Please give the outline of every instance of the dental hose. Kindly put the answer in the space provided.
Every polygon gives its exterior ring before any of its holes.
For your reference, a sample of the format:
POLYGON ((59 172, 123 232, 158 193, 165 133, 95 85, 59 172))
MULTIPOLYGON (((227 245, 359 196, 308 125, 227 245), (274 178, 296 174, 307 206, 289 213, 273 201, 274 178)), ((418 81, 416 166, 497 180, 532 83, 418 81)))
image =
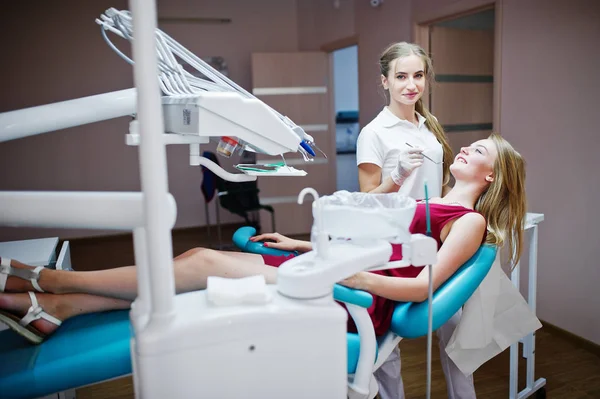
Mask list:
MULTIPOLYGON (((168 96, 188 96, 204 91, 213 91, 236 92, 247 98, 257 99, 256 97, 187 49, 162 31, 158 29, 156 30, 157 48, 159 53, 158 66, 160 71, 159 82, 162 91, 168 96), (176 56, 200 73, 204 77, 198 77, 187 71, 183 67, 177 60, 176 56)), ((125 11, 121 11, 111 8, 95 20, 101 27, 102 36, 111 49, 131 65, 135 62, 121 52, 111 41, 106 34, 106 29, 131 42, 133 38, 133 27, 131 14, 125 11)), ((316 155, 313 146, 326 156, 316 145, 311 136, 289 119, 265 104, 276 115, 301 138, 298 150, 306 161, 312 160, 316 155)), ((243 148, 245 143, 235 137, 223 137, 218 146, 217 152, 228 159, 238 148, 243 148)))
MULTIPOLYGON (((426 398, 431 399, 431 379, 432 335, 432 285, 432 267, 431 263, 428 267, 428 319, 427 342, 427 369, 426 398)), ((427 181, 425 179, 424 185, 426 208, 426 235, 431 238, 430 210, 429 207, 429 201, 427 181)))

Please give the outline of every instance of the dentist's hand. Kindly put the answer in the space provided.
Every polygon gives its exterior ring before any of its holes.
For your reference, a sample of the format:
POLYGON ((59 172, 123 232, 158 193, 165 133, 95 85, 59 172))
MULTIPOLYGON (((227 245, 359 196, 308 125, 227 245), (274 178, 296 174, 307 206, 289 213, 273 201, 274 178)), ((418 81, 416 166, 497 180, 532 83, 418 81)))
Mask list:
POLYGON ((391 177, 395 184, 399 186, 409 177, 413 170, 422 165, 424 158, 422 153, 424 149, 417 147, 405 147, 399 152, 396 168, 391 173, 391 177))

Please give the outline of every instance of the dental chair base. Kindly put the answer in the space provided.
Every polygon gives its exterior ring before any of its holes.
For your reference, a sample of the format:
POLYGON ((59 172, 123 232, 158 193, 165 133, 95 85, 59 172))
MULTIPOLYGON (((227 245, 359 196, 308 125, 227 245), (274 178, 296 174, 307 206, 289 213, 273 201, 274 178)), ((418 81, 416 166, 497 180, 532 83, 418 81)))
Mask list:
MULTIPOLYGON (((172 397, 183 398, 235 398, 239 397, 343 399, 347 397, 348 354, 350 350, 346 340, 348 313, 332 299, 334 282, 351 275, 354 268, 379 265, 391 256, 391 247, 385 241, 370 241, 368 246, 342 242, 330 247, 331 259, 316 257, 314 252, 301 255, 283 265, 278 271, 278 285, 268 286, 262 276, 233 279, 209 277, 206 290, 175 296, 173 316, 167 319, 150 320, 144 325, 134 316, 132 320, 136 330, 134 361, 136 394, 145 399, 172 397), (291 278, 298 280, 298 287, 284 283, 291 278)), ((356 383, 357 391, 368 394, 368 389, 361 383, 356 383)), ((362 339, 358 351, 371 347, 362 339)), ((365 367, 365 360, 358 362, 357 371, 365 367)), ((374 363, 375 349, 373 344, 370 366, 374 363)), ((352 304, 347 309, 352 313, 352 304)))
POLYGON ((348 357, 352 357, 355 368, 359 355, 359 344, 346 341, 347 313, 330 297, 300 301, 290 299, 277 293, 274 286, 267 286, 271 300, 266 304, 233 304, 226 306, 216 306, 207 299, 207 290, 179 295, 175 298, 177 314, 166 331, 154 331, 150 328, 145 329, 133 340, 130 312, 123 310, 83 315, 66 321, 57 332, 41 345, 33 345, 11 331, 0 332, 0 399, 34 398, 131 374, 133 365, 137 397, 146 398, 224 398, 251 397, 320 398, 346 398, 347 389, 348 357))
POLYGON ((153 332, 147 326, 138 337, 135 352, 137 373, 136 390, 138 397, 149 398, 237 398, 248 397, 281 398, 346 398, 347 357, 346 332, 347 315, 343 308, 334 302, 332 296, 318 299, 301 301, 289 299, 279 294, 274 286, 266 286, 271 299, 266 303, 230 303, 220 306, 208 301, 208 290, 176 296, 176 315, 166 330, 153 332))

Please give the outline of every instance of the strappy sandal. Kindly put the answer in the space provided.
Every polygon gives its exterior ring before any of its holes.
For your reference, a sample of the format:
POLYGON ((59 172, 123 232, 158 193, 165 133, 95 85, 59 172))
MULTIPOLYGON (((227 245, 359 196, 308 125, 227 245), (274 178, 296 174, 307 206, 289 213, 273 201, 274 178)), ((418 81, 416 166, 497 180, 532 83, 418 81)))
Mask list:
POLYGON ((44 290, 39 286, 38 282, 40 277, 40 273, 44 268, 43 266, 39 266, 34 269, 24 268, 15 268, 11 267, 11 259, 7 258, 0 258, 0 292, 4 292, 8 276, 14 276, 26 280, 30 281, 36 291, 44 293, 44 290))
POLYGON ((62 324, 60 320, 46 313, 38 303, 36 296, 34 292, 28 292, 32 304, 24 317, 20 319, 16 316, 6 311, 0 310, 0 321, 8 325, 8 327, 33 343, 38 344, 42 342, 47 336, 47 335, 31 325, 32 322, 39 319, 44 319, 58 326, 62 324))

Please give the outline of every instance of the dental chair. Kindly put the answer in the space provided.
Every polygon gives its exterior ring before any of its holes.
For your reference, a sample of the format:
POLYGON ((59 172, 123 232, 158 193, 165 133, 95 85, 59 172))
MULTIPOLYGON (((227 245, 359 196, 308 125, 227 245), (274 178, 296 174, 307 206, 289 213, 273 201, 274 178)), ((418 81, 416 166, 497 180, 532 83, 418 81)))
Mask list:
MULTIPOLYGON (((0 398, 34 398, 131 374, 132 370, 131 348, 132 330, 129 311, 120 310, 79 316, 65 321, 58 331, 41 344, 34 346, 11 331, 0 332, 0 398)), ((372 296, 366 292, 335 285, 333 293, 334 299, 345 304, 356 324, 359 333, 347 333, 347 368, 349 388, 348 398, 373 398, 379 390, 372 374, 382 364, 402 338, 415 338, 427 335, 427 325, 428 309, 427 302, 415 303, 398 303, 393 315, 391 328, 388 333, 369 342, 369 337, 374 337, 374 332, 366 309, 372 304, 372 296)), ((476 253, 447 281, 434 292, 432 301, 433 307, 432 329, 436 330, 463 306, 487 274, 496 256, 496 247, 483 244, 476 253)), ((253 227, 246 226, 239 229, 233 235, 233 243, 244 252, 274 255, 285 255, 291 253, 266 247, 261 243, 248 240, 257 233, 253 227)))
MULTIPOLYGON (((132 373, 130 350, 132 331, 128 311, 120 310, 79 316, 65 321, 58 331, 41 344, 34 346, 11 331, 0 332, 0 398, 34 398, 127 375, 132 373)), ((364 325, 364 317, 370 322, 366 309, 372 304, 372 297, 369 293, 336 285, 333 293, 334 299, 347 305, 361 334, 347 333, 349 398, 373 398, 377 392, 377 386, 372 373, 379 368, 402 338, 415 338, 427 335, 427 302, 415 303, 398 303, 394 312, 390 332, 378 338, 374 346, 366 344, 362 335, 374 334, 372 325, 364 325)), ((433 330, 437 329, 458 311, 479 285, 490 269, 496 255, 496 247, 483 244, 476 253, 446 282, 436 290, 433 296, 433 330)), ((233 237, 234 244, 243 251, 260 254, 283 255, 287 252, 265 247, 260 243, 247 240, 256 233, 254 228, 246 226, 237 230, 233 237)))
MULTIPOLYGON (((390 330, 384 335, 377 338, 375 352, 372 345, 361 345, 361 330, 366 330, 364 335, 375 335, 366 310, 371 306, 373 299, 370 293, 336 284, 333 293, 334 299, 345 304, 354 320, 359 333, 347 332, 348 366, 347 370, 349 377, 349 398, 373 398, 377 394, 378 388, 372 374, 379 368, 403 338, 416 338, 426 336, 428 331, 428 302, 401 302, 397 304, 394 311, 390 330), (364 390, 368 380, 368 391, 364 390)), ((483 244, 474 255, 457 270, 455 274, 434 292, 432 302, 433 315, 432 330, 436 330, 448 321, 464 304, 471 296, 488 273, 496 257, 497 250, 495 246, 483 244)), ((260 242, 253 242, 248 239, 256 234, 254 227, 246 226, 238 229, 233 236, 233 243, 244 252, 259 254, 283 256, 297 253, 266 247, 260 242)))

